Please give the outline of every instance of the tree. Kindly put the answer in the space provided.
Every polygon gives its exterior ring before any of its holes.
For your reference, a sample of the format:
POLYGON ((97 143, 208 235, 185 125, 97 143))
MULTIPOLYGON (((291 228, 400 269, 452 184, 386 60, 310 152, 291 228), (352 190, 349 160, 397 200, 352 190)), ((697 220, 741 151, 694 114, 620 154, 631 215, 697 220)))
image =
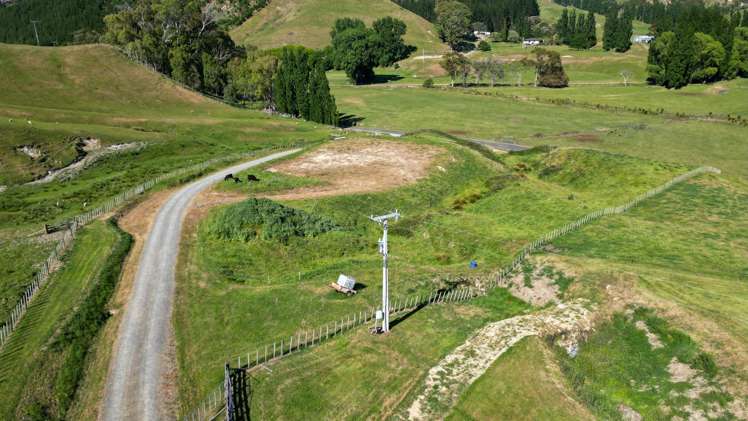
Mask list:
POLYGON ((456 0, 438 0, 435 7, 436 17, 435 26, 441 39, 445 42, 456 52, 465 40, 471 30, 471 11, 466 5, 456 0))
POLYGON ((628 86, 629 81, 632 75, 630 71, 628 70, 621 70, 619 73, 619 75, 623 78, 624 86, 628 86))
POLYGON ((557 88, 562 88, 568 86, 568 78, 564 71, 560 56, 558 52, 538 48, 534 50, 535 57, 534 61, 536 68, 537 85, 542 87, 557 88))
MULTIPOLYGON (((735 32, 735 38, 733 44, 732 63, 737 75, 743 77, 748 77, 748 27, 738 27, 735 32)), ((745 17, 748 13, 744 13, 743 21, 747 18, 745 17)))
POLYGON ((669 31, 659 34, 651 44, 648 55, 648 63, 647 67, 648 75, 647 79, 650 83, 658 85, 664 85, 666 80, 666 68, 669 64, 675 42, 675 34, 669 31))
POLYGON ((631 46, 631 38, 633 34, 633 27, 632 18, 628 15, 625 12, 618 20, 616 29, 616 33, 615 37, 616 39, 614 48, 616 52, 625 52, 629 50, 631 46))
POLYGON ((504 69, 503 62, 498 59, 490 58, 485 58, 487 59, 476 60, 471 63, 476 77, 476 81, 480 83, 486 77, 488 77, 491 87, 494 87, 498 79, 504 78, 504 69))
POLYGON ((606 20, 604 25, 603 36, 603 49, 607 51, 614 49, 618 46, 618 10, 611 10, 609 14, 606 16, 606 20))
POLYGON ((372 28, 367 28, 363 22, 357 19, 344 18, 336 20, 331 34, 332 38, 332 44, 330 50, 330 58, 334 68, 345 71, 350 80, 357 84, 371 83, 374 79, 375 75, 373 70, 375 66, 389 66, 407 57, 415 48, 405 44, 402 38, 406 31, 406 26, 401 20, 387 17, 375 21, 372 28))
POLYGON ((694 38, 695 42, 694 48, 695 54, 694 64, 691 73, 690 82, 710 82, 716 79, 719 73, 720 66, 726 55, 725 49, 720 42, 708 35, 700 32, 695 34, 694 38))
POLYGON ((568 9, 564 8, 560 17, 556 25, 556 31, 562 43, 568 38, 570 32, 569 29, 569 16, 568 9))
POLYGON ((117 13, 109 15, 104 18, 106 29, 103 40, 119 47, 131 58, 146 64, 174 79, 195 89, 218 95, 222 94, 225 84, 226 67, 231 59, 242 55, 242 50, 236 47, 230 37, 216 23, 216 9, 202 0, 150 0, 137 2, 130 6, 124 5, 117 13))
POLYGON ((310 50, 303 47, 289 47, 281 48, 276 54, 279 58, 276 75, 273 80, 272 91, 274 107, 279 112, 325 124, 338 125, 338 115, 334 99, 330 94, 329 87, 322 62, 319 55, 310 50))
POLYGON ((591 12, 587 14, 585 32, 585 39, 584 48, 588 49, 593 47, 597 44, 596 27, 596 19, 594 13, 591 12))
POLYGON ((692 28, 686 23, 681 23, 676 27, 674 44, 665 69, 665 77, 664 86, 668 88, 673 88, 678 89, 688 84, 691 78, 691 70, 692 72, 695 53, 694 49, 695 37, 692 28))
POLYGON ((390 17, 384 17, 374 22, 372 27, 373 31, 374 43, 376 47, 377 51, 376 55, 379 66, 386 67, 390 66, 397 62, 406 58, 417 49, 414 46, 406 45, 403 38, 407 31, 407 26, 403 21, 390 17))
POLYGON ((451 86, 454 86, 454 83, 457 78, 469 74, 470 64, 469 60, 463 55, 457 52, 451 52, 444 55, 441 62, 441 66, 447 71, 451 78, 451 86))

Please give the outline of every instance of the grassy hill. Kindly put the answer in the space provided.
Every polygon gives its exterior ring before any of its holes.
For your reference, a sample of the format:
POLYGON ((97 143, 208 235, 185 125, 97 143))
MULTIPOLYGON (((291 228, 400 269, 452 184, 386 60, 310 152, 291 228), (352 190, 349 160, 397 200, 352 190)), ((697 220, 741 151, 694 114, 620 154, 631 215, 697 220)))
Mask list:
POLYGON ((275 0, 243 24, 232 31, 231 36, 238 44, 269 48, 290 44, 298 44, 313 48, 322 48, 330 43, 329 33, 335 20, 342 17, 358 18, 369 24, 381 17, 390 16, 403 20, 407 25, 408 31, 404 38, 406 42, 417 47, 420 52, 424 50, 428 53, 437 53, 445 50, 446 46, 441 43, 431 23, 409 11, 405 10, 389 0, 338 0, 333 2, 324 0, 275 0))

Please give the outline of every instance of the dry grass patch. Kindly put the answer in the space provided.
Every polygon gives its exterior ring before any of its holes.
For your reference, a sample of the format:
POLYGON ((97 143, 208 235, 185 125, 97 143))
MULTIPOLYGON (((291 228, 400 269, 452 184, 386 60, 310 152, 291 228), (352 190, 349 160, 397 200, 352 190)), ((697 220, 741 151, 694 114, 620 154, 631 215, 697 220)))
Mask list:
POLYGON ((267 170, 300 177, 310 177, 323 181, 325 185, 299 188, 268 197, 278 200, 296 200, 337 195, 384 191, 412 183, 426 177, 435 160, 445 150, 435 146, 393 141, 356 139, 326 145, 312 152, 293 160, 283 162, 267 170))

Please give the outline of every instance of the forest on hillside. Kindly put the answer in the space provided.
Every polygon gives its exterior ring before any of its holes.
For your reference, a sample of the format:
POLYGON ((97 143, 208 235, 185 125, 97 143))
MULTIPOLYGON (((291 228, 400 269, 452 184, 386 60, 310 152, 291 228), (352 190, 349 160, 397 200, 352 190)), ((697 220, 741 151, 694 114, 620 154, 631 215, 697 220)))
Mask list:
POLYGON ((0 42, 7 43, 36 44, 37 42, 32 21, 36 21, 39 43, 43 45, 57 45, 81 42, 88 42, 95 40, 104 27, 103 17, 107 14, 114 12, 116 6, 124 0, 22 0, 0 7, 0 42))
MULTIPOLYGON (((523 36, 529 35, 530 27, 527 17, 538 16, 540 12, 537 0, 463 0, 461 1, 471 9, 473 22, 483 23, 488 31, 507 33, 510 29, 516 31, 523 36)), ((392 0, 404 8, 409 10, 430 21, 434 21, 436 17, 435 8, 436 0, 392 0)))
MULTIPOLYGON (((98 42, 105 29, 104 17, 123 8, 132 7, 135 2, 131 0, 18 0, 5 4, 0 0, 0 43, 36 44, 37 40, 32 21, 36 21, 39 45, 60 45, 98 42)), ((268 0, 215 0, 210 2, 211 12, 218 16, 219 24, 224 27, 239 25, 260 9, 267 5, 268 0)))

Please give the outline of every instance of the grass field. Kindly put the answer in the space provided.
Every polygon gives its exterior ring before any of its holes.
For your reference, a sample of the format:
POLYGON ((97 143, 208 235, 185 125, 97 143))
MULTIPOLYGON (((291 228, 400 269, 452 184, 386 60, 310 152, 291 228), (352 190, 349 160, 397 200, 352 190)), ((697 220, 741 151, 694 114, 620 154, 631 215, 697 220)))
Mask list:
POLYGON ((394 415, 403 401, 428 369, 456 346, 466 339, 471 331, 490 321, 506 318, 522 312, 527 306, 500 290, 466 305, 428 307, 397 323, 389 336, 373 336, 363 328, 271 366, 272 372, 256 371, 252 374, 251 386, 253 391, 251 413, 259 418, 266 419, 333 418, 339 419, 384 418, 394 415))
POLYGON ((51 245, 48 240, 26 237, 43 229, 43 224, 57 221, 81 213, 138 184, 175 169, 217 157, 324 139, 330 129, 300 121, 275 118, 260 112, 229 107, 182 88, 160 75, 128 60, 114 49, 103 44, 52 48, 0 44, 0 113, 0 185, 9 187, 0 193, 0 236, 2 243, 0 258, 5 275, 0 280, 0 316, 4 316, 24 287, 31 282, 34 265, 44 258, 51 245), (114 144, 144 142, 145 148, 104 156, 69 180, 36 185, 23 185, 51 169, 64 167, 77 157, 76 142, 88 138, 97 139, 102 149, 114 144), (32 146, 40 156, 32 157, 18 149, 22 146, 32 146))
POLYGON ((43 359, 45 348, 50 346, 52 339, 62 322, 66 320, 80 301, 104 264, 113 244, 117 238, 116 232, 104 222, 95 222, 80 233, 71 252, 65 258, 65 268, 51 277, 48 284, 40 294, 36 297, 18 328, 0 354, 0 393, 3 397, 0 401, 0 416, 4 419, 17 419, 21 415, 14 412, 19 400, 29 398, 23 391, 32 391, 40 378, 32 376, 40 365, 50 364, 55 365, 61 361, 47 361, 43 359))
POLYGON ((172 169, 226 154, 324 137, 324 131, 311 124, 274 118, 258 112, 232 108, 181 88, 159 75, 127 60, 109 46, 91 45, 58 48, 0 45, 0 72, 13 76, 0 80, 0 130, 2 134, 0 160, 0 184, 12 184, 4 193, 0 213, 4 224, 20 225, 51 220, 82 211, 82 203, 94 204, 145 180, 172 169), (102 146, 120 143, 147 142, 143 151, 117 154, 103 158, 70 182, 54 182, 37 186, 15 186, 11 183, 27 181, 48 169, 66 165, 73 157, 71 138, 97 138, 102 146), (22 145, 35 145, 43 156, 35 160, 15 150, 22 145))
POLYGON ((721 178, 708 176, 681 185, 625 215, 608 218, 559 240, 556 244, 568 255, 595 259, 629 267, 641 276, 640 284, 666 300, 670 300, 715 322, 748 347, 748 323, 744 310, 748 304, 748 290, 745 282, 748 278, 748 264, 745 259, 748 254, 748 198, 744 183, 728 182, 721 178))
POLYGON ((446 419, 453 421, 464 420, 497 419, 530 420, 544 419, 567 420, 589 420, 594 419, 585 407, 573 399, 573 390, 562 374, 555 360, 555 356, 548 350, 542 340, 536 337, 527 337, 511 348, 494 363, 489 370, 464 392, 460 401, 446 419))
POLYGON ((599 418, 614 419, 622 414, 620 405, 625 405, 639 413, 645 419, 669 419, 674 416, 687 417, 697 411, 715 418, 730 419, 734 414, 719 411, 726 409, 731 397, 719 385, 715 377, 719 371, 715 366, 711 356, 702 352, 697 344, 682 332, 671 329, 666 322, 645 309, 639 308, 629 315, 617 314, 609 321, 603 323, 591 337, 582 344, 576 358, 570 358, 561 350, 557 351, 564 372, 571 381, 576 394, 599 418), (674 362, 683 364, 687 371, 693 370, 694 374, 688 377, 673 373, 674 362), (636 327, 635 322, 642 322, 647 330, 658 338, 659 344, 653 345, 642 328, 636 327))
MULTIPOLYGON (((217 240, 207 232, 211 217, 202 224, 195 237, 187 237, 180 263, 184 276, 178 287, 177 334, 182 376, 183 402, 194 400, 220 379, 220 370, 215 370, 228 349, 243 353, 276 338, 291 335, 300 327, 322 324, 377 303, 381 259, 371 250, 379 232, 376 226, 366 221, 366 216, 398 207, 406 216, 391 229, 392 256, 391 269, 393 296, 433 290, 446 276, 466 274, 470 259, 478 260, 480 269, 489 271, 508 262, 515 251, 542 233, 568 222, 594 209, 619 203, 622 197, 631 197, 667 180, 686 168, 591 151, 573 150, 528 153, 504 158, 504 165, 499 165, 472 152, 437 139, 424 138, 417 140, 448 148, 452 162, 437 161, 444 170, 431 171, 429 178, 386 194, 365 194, 290 202, 292 206, 330 219, 344 228, 311 239, 299 238, 285 244, 263 240, 249 242, 217 240), (365 286, 354 298, 340 298, 326 285, 340 273, 352 274, 365 286), (508 176, 521 167, 523 175, 508 176), (242 335, 230 334, 242 330, 242 335)), ((271 178, 268 183, 288 186, 271 178)))
MULTIPOLYGON (((560 105, 473 95, 454 90, 433 90, 420 88, 339 87, 333 89, 341 111, 357 115, 362 119, 359 126, 411 131, 422 129, 438 129, 460 136, 509 141, 532 146, 545 144, 599 149, 668 162, 677 162, 692 165, 712 165, 721 168, 730 176, 747 177, 748 171, 744 157, 748 155, 748 146, 743 140, 746 127, 729 124, 684 120, 622 112, 611 112, 570 105, 560 105)), ((677 92, 669 91, 665 95, 678 96, 677 92)), ((696 104, 700 97, 692 97, 696 104)), ((598 88, 589 87, 588 93, 598 88)), ((741 99, 736 95, 735 103, 741 99)))
POLYGON ((255 46, 262 48, 272 48, 290 44, 301 45, 311 48, 322 48, 330 44, 329 33, 336 19, 345 17, 358 18, 370 25, 375 20, 389 15, 405 22, 407 26, 407 32, 404 38, 406 43, 417 47, 419 51, 425 51, 429 54, 436 54, 446 51, 447 47, 440 41, 431 23, 388 0, 340 0, 333 2, 321 0, 296 0, 288 1, 274 0, 254 16, 231 32, 231 36, 238 44, 255 46))

